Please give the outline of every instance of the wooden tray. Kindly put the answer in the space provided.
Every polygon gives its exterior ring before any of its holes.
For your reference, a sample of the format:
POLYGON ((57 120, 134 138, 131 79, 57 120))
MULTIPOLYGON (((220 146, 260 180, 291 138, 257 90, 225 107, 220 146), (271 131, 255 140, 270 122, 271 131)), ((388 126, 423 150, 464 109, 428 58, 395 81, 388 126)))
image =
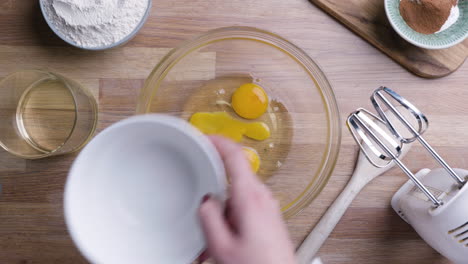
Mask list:
POLYGON ((384 0, 309 0, 313 3, 334 17, 353 31, 376 47, 412 73, 425 78, 437 78, 445 76, 457 70, 463 63, 468 55, 468 40, 448 49, 440 50, 428 50, 416 47, 403 39, 393 30, 386 16, 384 6, 384 0))

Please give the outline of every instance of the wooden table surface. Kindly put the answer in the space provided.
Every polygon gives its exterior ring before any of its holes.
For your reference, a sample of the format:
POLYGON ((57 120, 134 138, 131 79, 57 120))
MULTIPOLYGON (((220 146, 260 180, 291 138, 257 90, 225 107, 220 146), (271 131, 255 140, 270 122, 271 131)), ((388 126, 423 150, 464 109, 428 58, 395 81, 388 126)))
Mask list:
MULTIPOLYGON (((199 33, 222 26, 243 25, 259 27, 279 34, 301 47, 320 64, 334 88, 344 118, 348 113, 361 106, 370 107, 369 96, 371 91, 381 85, 392 87, 410 99, 428 115, 432 124, 426 137, 454 167, 468 168, 468 142, 466 135, 468 128, 468 64, 463 65, 457 72, 445 78, 434 80, 425 80, 411 74, 367 43, 349 31, 306 0, 155 0, 150 18, 138 36, 125 46, 105 52, 86 52, 69 47, 52 33, 45 23, 35 0, 1 0, 0 5, 0 77, 17 69, 45 67, 54 69, 81 82, 90 88, 98 99, 100 107, 99 131, 114 122, 133 114, 137 95, 145 79, 158 60, 171 48, 199 33)), ((36 161, 28 161, 16 158, 0 149, 0 182, 3 188, 0 198, 0 263, 86 263, 72 243, 65 228, 62 210, 62 192, 67 173, 75 155, 60 156, 36 161)), ((393 212, 389 205, 391 196, 408 178, 399 170, 393 170, 367 186, 354 202, 319 253, 326 263, 449 263, 420 239, 416 233, 393 212)), ((306 209, 288 221, 292 237, 298 246, 350 178, 357 155, 357 148, 347 131, 343 129, 343 142, 337 166, 329 183, 320 196, 306 209)), ((415 171, 424 167, 432 168, 436 166, 419 145, 405 158, 409 168, 415 171)))

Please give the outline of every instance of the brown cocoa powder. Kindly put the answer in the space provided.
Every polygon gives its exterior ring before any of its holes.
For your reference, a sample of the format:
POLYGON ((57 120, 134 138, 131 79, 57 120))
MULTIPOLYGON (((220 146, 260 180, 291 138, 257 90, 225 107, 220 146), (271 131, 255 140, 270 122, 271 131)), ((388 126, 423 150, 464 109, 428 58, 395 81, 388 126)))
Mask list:
POLYGON ((416 31, 423 34, 432 34, 440 30, 450 15, 451 9, 454 6, 458 4, 458 0, 401 0, 400 5, 400 12, 403 18, 410 27, 416 31))

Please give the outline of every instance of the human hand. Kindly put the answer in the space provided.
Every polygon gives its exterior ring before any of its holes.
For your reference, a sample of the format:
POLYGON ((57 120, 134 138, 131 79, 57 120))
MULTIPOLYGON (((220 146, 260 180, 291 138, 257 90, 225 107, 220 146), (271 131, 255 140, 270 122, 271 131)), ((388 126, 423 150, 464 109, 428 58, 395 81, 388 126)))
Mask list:
POLYGON ((211 256, 219 264, 296 264, 294 249, 285 224, 282 218, 279 205, 265 185, 261 183, 252 171, 243 151, 238 145, 226 139, 218 137, 209 137, 222 157, 227 173, 232 181, 229 187, 229 198, 226 203, 225 211, 222 203, 214 198, 209 198, 203 202, 199 210, 199 214, 205 236, 207 240, 207 255, 211 256))

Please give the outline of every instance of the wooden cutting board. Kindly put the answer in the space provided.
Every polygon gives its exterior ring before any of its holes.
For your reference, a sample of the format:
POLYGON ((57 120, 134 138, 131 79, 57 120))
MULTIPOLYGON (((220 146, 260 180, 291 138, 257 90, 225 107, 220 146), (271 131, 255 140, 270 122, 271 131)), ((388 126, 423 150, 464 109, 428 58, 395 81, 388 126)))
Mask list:
POLYGON ((338 20, 346 26, 414 74, 426 78, 437 78, 445 76, 455 71, 461 66, 468 56, 468 39, 461 43, 448 49, 440 50, 430 50, 419 48, 407 42, 396 33, 391 26, 386 16, 384 6, 384 0, 309 0, 313 3, 338 20))

